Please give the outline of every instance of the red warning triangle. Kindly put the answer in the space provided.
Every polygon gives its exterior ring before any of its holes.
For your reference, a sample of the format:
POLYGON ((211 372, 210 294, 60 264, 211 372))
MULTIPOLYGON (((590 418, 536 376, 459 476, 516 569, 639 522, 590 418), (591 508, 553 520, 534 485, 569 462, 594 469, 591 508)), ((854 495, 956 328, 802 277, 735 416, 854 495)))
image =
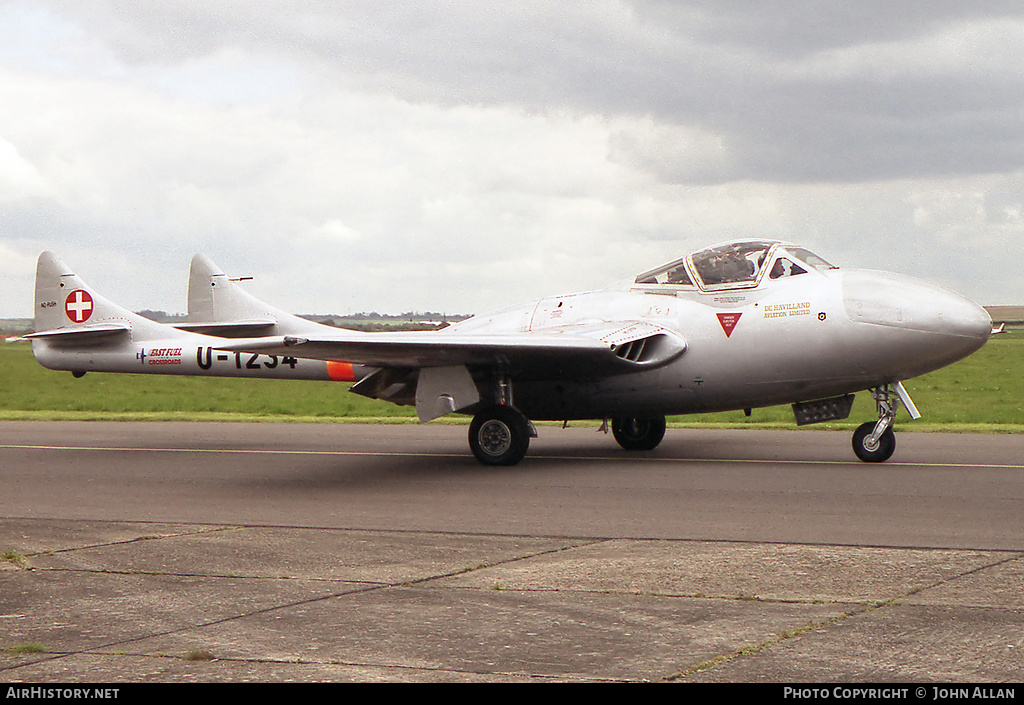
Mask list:
POLYGON ((736 325, 742 314, 740 313, 720 313, 716 314, 727 337, 730 337, 736 325))

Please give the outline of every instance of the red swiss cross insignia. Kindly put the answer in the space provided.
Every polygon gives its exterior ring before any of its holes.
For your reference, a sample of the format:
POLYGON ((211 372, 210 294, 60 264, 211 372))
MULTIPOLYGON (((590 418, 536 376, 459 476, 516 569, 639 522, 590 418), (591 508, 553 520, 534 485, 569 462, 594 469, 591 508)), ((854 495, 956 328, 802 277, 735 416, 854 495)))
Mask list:
POLYGON ((728 338, 730 337, 742 314, 740 313, 718 313, 717 316, 724 332, 728 338))
POLYGON ((88 320, 92 313, 93 309, 93 301, 90 294, 86 291, 82 290, 75 290, 68 295, 65 302, 65 308, 66 314, 71 321, 77 323, 83 323, 88 320))

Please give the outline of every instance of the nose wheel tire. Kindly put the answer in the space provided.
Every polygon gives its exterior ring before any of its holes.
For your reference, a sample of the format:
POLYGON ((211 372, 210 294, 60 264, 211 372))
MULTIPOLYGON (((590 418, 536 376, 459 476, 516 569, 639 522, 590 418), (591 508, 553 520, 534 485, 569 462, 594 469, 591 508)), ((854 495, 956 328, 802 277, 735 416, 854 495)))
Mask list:
POLYGON ((870 442, 870 437, 876 425, 873 421, 863 424, 857 428, 853 436, 853 449, 858 458, 865 462, 883 462, 889 459, 895 450, 896 440, 894 432, 890 429, 886 430, 875 445, 870 442))
POLYGON ((526 454, 529 446, 530 434, 529 422, 523 415, 511 407, 498 405, 480 412, 474 417, 469 430, 469 444, 474 455, 480 463, 493 466, 511 466, 521 461, 526 454))
POLYGON ((620 417, 612 420, 612 434, 622 448, 632 451, 645 451, 654 449, 663 440, 666 430, 666 422, 665 417, 646 418, 620 417))

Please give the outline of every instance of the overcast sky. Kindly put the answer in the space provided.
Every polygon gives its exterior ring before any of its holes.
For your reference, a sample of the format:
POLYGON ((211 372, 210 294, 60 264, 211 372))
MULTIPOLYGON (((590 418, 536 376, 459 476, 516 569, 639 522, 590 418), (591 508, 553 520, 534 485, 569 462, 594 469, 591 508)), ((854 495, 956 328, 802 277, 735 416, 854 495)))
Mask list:
POLYGON ((0 0, 0 317, 31 316, 35 259, 51 249, 102 294, 132 308, 184 312, 191 254, 204 251, 233 276, 252 275, 247 290, 283 308, 302 313, 437 311, 476 313, 540 296, 603 287, 702 247, 741 236, 798 241, 839 266, 891 269, 948 286, 984 304, 1024 303, 1024 2, 974 0, 784 0, 592 0, 588 2, 463 2, 136 0, 0 0))

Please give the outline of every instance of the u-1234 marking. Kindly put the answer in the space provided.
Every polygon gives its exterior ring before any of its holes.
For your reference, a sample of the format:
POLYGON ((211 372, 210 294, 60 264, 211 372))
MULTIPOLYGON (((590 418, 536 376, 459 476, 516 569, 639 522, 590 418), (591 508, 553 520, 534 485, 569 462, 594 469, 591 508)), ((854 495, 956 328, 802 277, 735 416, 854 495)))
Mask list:
POLYGON ((237 352, 231 353, 223 352, 213 353, 214 348, 206 346, 196 348, 196 358, 198 366, 204 370, 210 370, 215 362, 227 362, 233 358, 235 368, 239 370, 245 369, 254 370, 277 368, 279 364, 295 369, 297 362, 295 357, 288 356, 280 357, 276 355, 263 355, 256 353, 247 353, 237 352), (261 363, 260 358, 268 358, 261 363))

